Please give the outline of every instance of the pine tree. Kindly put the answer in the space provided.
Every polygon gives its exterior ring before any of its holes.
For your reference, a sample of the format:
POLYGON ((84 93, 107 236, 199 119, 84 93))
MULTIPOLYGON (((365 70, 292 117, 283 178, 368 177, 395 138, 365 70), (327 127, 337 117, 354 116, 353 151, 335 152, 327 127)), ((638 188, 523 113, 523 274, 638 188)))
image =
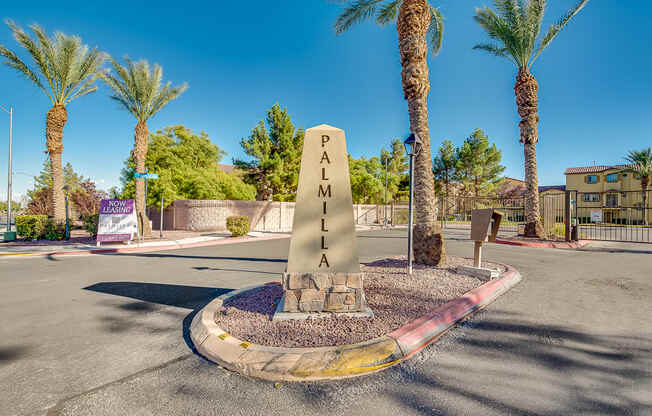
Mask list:
POLYGON ((296 194, 304 137, 304 131, 300 126, 297 130, 292 122, 287 110, 276 103, 267 112, 266 124, 262 119, 247 138, 241 140, 241 145, 245 153, 253 159, 248 161, 240 160, 234 160, 235 165, 245 170, 245 182, 254 185, 257 190, 257 200, 273 200, 290 201, 296 199, 296 194))
POLYGON ((433 161, 433 171, 437 189, 438 183, 441 190, 441 184, 443 184, 443 193, 446 198, 450 195, 450 182, 456 178, 457 153, 455 147, 450 140, 444 140, 438 151, 438 152, 433 161))
POLYGON ((488 136, 480 129, 475 129, 459 149, 457 153, 457 160, 456 169, 460 178, 466 189, 476 197, 489 195, 499 186, 503 178, 500 176, 506 168, 500 164, 502 156, 501 151, 493 144, 490 145, 488 136))

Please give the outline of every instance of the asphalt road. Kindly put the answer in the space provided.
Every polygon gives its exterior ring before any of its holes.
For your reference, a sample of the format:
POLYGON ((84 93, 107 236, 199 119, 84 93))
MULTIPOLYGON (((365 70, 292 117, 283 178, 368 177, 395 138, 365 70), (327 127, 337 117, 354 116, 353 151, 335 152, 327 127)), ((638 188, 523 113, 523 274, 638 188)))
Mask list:
MULTIPOLYGON (((277 280, 284 269, 289 240, 277 240, 149 253, 57 258, 0 258, 0 415, 366 415, 446 415, 543 414, 550 415, 617 414, 645 415, 652 413, 652 244, 597 243, 578 251, 486 245, 484 257, 516 266, 525 280, 486 309, 451 331, 414 358, 378 374, 342 382, 276 385, 228 372, 193 353, 184 332, 195 311, 219 293, 250 284, 277 280)), ((359 233, 361 261, 403 253, 406 246, 404 231, 359 233)), ((470 255, 473 250, 464 230, 448 230, 447 249, 450 255, 470 255)))

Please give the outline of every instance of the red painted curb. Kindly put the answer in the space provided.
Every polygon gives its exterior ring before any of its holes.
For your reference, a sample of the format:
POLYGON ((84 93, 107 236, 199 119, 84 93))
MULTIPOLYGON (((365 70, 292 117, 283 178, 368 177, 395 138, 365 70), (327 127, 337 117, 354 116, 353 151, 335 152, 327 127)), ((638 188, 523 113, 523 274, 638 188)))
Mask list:
POLYGON ((158 246, 136 247, 112 248, 72 251, 59 251, 23 254, 10 257, 12 258, 39 257, 58 256, 56 257, 83 255, 105 254, 120 253, 139 253, 157 251, 164 251, 196 247, 222 245, 242 243, 258 241, 270 240, 288 238, 292 236, 289 234, 278 234, 269 236, 241 238, 243 237, 230 238, 228 237, 217 240, 183 244, 178 243, 158 246))
POLYGON ((430 313, 407 324, 388 334, 389 337, 394 339, 398 344, 406 358, 412 355, 437 339, 456 323, 473 312, 483 308, 492 302, 499 296, 508 290, 521 280, 520 273, 510 266, 506 265, 507 269, 502 278, 492 280, 441 306, 430 313))
POLYGON ((494 243, 508 245, 529 247, 546 248, 574 249, 583 247, 590 242, 586 240, 581 240, 574 242, 555 242, 545 243, 535 242, 519 241, 499 239, 497 238, 494 243))

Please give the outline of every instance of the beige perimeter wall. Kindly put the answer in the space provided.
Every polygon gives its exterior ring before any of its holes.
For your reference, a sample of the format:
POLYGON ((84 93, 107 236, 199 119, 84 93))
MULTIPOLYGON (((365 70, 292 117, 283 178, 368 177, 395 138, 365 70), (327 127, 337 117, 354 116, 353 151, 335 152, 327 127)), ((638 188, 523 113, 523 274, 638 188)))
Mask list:
MULTIPOLYGON (((292 226, 295 202, 245 201, 215 200, 177 200, 169 207, 164 210, 164 230, 213 231, 226 231, 226 218, 233 215, 243 215, 249 217, 252 231, 285 232, 291 232, 292 226)), ((355 224, 375 224, 383 222, 384 215, 383 206, 371 205, 354 205, 353 209, 355 224)), ((156 208, 149 207, 148 213, 153 229, 160 229, 160 214, 156 208)))

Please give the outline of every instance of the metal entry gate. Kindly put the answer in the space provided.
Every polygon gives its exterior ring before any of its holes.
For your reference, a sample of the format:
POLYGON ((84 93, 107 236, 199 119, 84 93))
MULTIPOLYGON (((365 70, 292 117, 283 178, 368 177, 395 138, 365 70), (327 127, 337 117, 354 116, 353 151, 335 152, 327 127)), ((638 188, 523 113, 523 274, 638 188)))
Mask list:
POLYGON ((652 197, 652 191, 647 191, 644 198, 643 191, 625 191, 587 192, 569 191, 571 196, 571 207, 573 222, 578 226, 578 239, 652 243, 652 209, 650 205, 652 197))

